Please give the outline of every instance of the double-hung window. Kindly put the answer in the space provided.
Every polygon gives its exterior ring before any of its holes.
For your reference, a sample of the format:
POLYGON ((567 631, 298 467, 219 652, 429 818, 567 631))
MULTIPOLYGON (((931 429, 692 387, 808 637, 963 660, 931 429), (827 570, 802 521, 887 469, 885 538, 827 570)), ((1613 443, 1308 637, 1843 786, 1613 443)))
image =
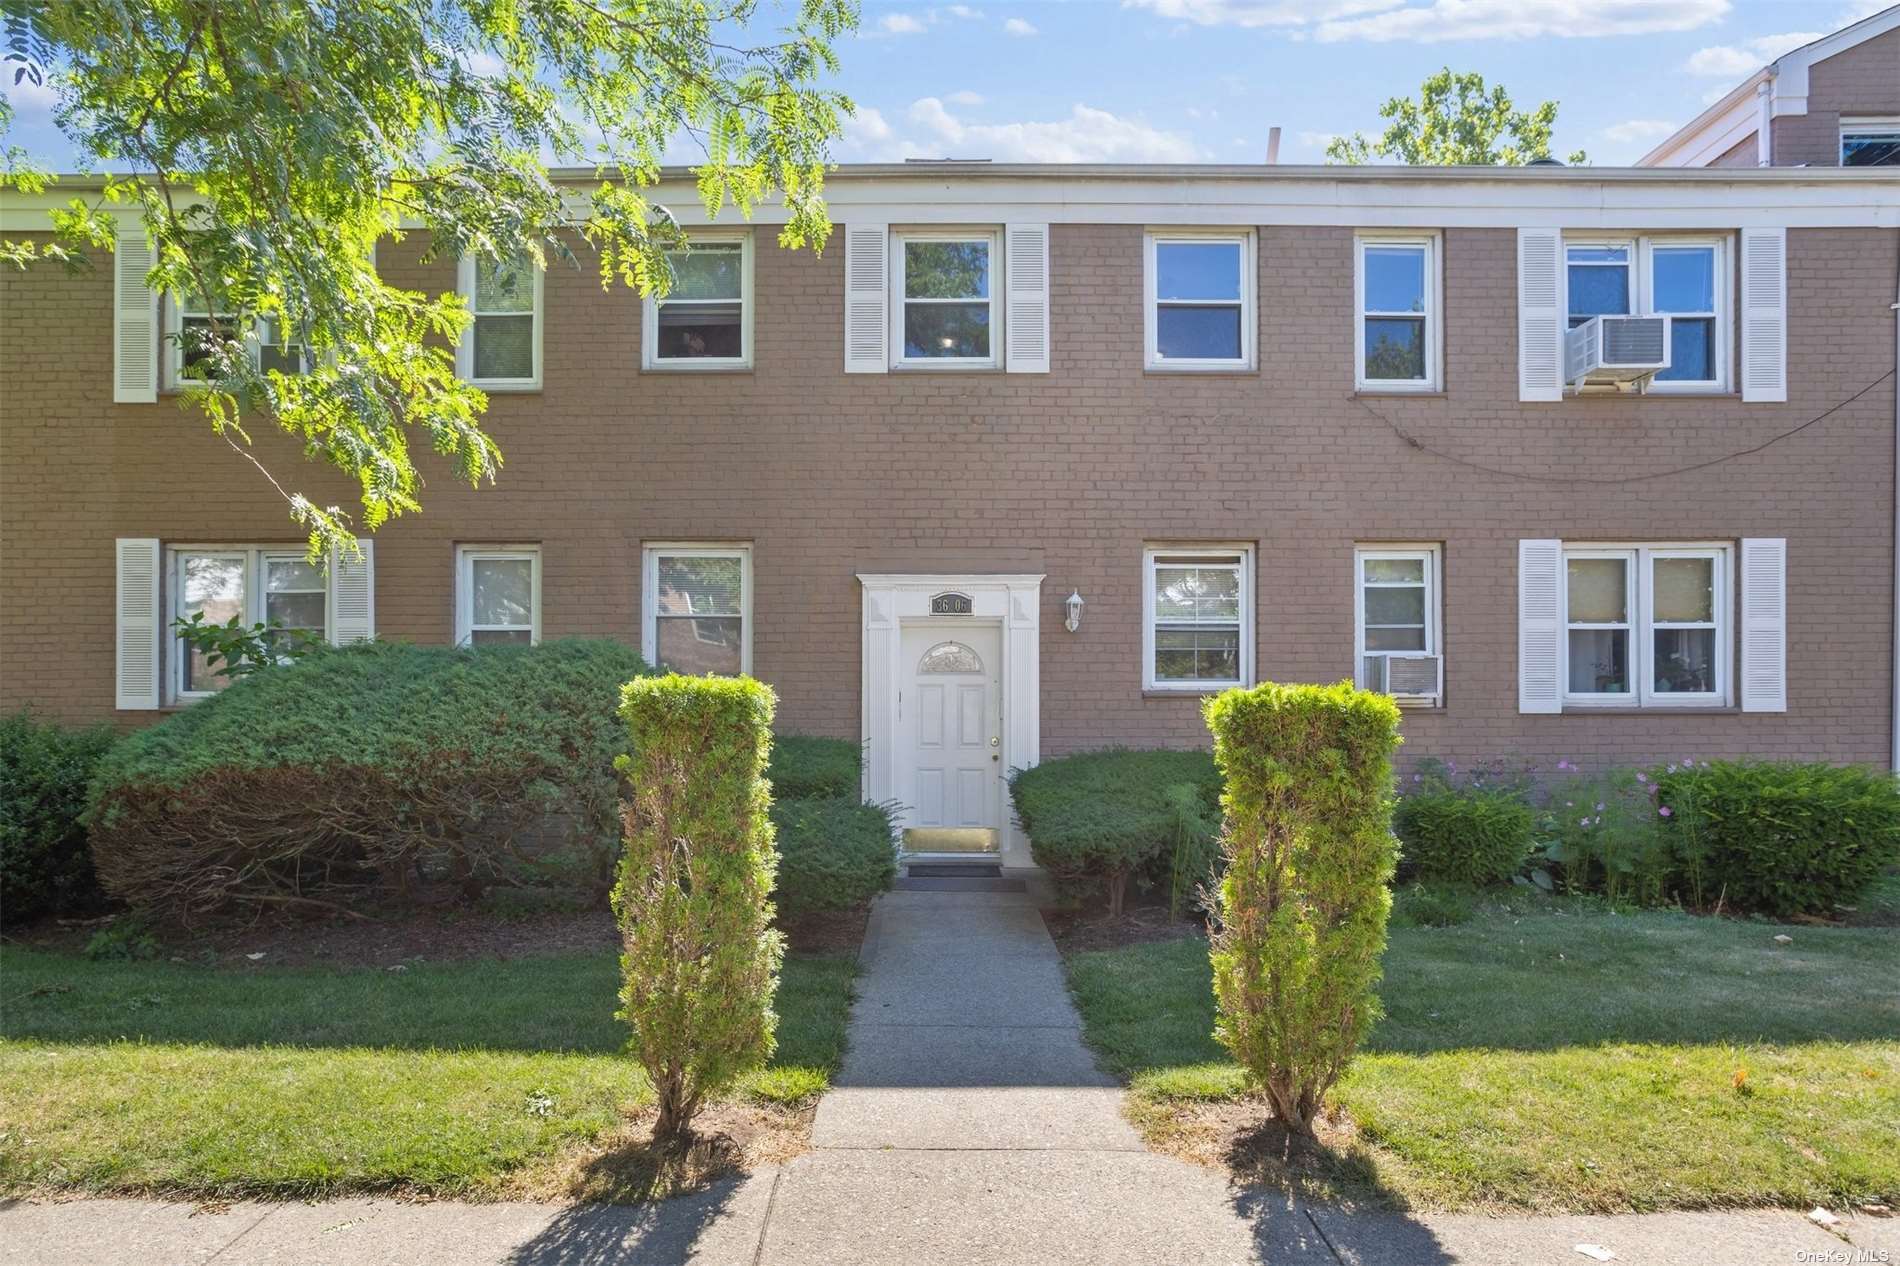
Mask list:
POLYGON ((463 258, 460 267, 460 289, 474 317, 458 348, 458 373, 467 381, 489 389, 529 389, 540 386, 543 271, 531 256, 525 254, 499 261, 474 256, 463 258))
POLYGON ((1728 547, 1727 546, 1581 546, 1565 548, 1566 701, 1570 703, 1655 707, 1720 705, 1727 701, 1729 690, 1728 547))
POLYGON ((1356 242, 1356 284, 1359 317, 1356 326, 1357 386, 1363 390, 1437 390, 1440 328, 1435 237, 1423 235, 1391 236, 1360 236, 1356 242))
POLYGON ((1436 545, 1360 546, 1355 552, 1356 582, 1356 679, 1362 688, 1395 694, 1410 702, 1435 702, 1442 696, 1439 601, 1439 551, 1436 545))
POLYGON ((651 545, 644 551, 643 584, 643 653, 649 662, 665 670, 691 675, 736 675, 750 672, 751 576, 748 546, 694 545, 651 545))
POLYGON ((1245 546, 1184 546, 1147 549, 1144 554, 1144 688, 1151 690, 1208 691, 1251 683, 1253 658, 1252 549, 1245 546))
POLYGON ((1900 117, 1861 119, 1843 119, 1841 127, 1841 165, 1845 167, 1874 166, 1900 166, 1900 117))
MULTIPOLYGON (((169 551, 170 615, 183 620, 200 615, 207 624, 224 624, 235 618, 243 625, 265 624, 306 633, 319 641, 328 633, 328 584, 322 567, 310 563, 302 549, 249 546, 178 546, 169 551)), ((180 701, 204 697, 223 689, 232 679, 209 662, 207 655, 176 638, 171 694, 180 701)))
POLYGON ((540 640, 541 580, 541 551, 537 545, 510 546, 461 546, 457 550, 456 615, 456 641, 458 645, 533 644, 540 640))
POLYGON ((1146 365, 1150 369, 1246 370, 1255 367, 1255 294, 1254 239, 1251 233, 1150 232, 1146 237, 1145 298, 1146 365))
POLYGON ((1574 328, 1596 315, 1666 315, 1671 317, 1671 367, 1656 374, 1645 390, 1660 392, 1704 392, 1725 390, 1728 372, 1728 300, 1726 240, 1712 238, 1647 237, 1628 239, 1565 243, 1569 325, 1574 328))
POLYGON ((649 297, 644 304, 643 364, 646 369, 744 369, 752 364, 753 241, 750 234, 738 237, 711 237, 694 240, 687 251, 666 254, 674 278, 666 297, 649 297))
POLYGON ((891 334, 898 366, 945 368, 997 368, 1001 363, 999 236, 995 231, 957 232, 904 231, 893 234, 894 266, 892 272, 891 334))
MULTIPOLYGON (((201 298, 178 296, 168 298, 164 304, 166 325, 166 375, 169 386, 175 389, 206 380, 211 375, 213 358, 209 340, 213 337, 214 325, 227 337, 235 332, 239 320, 237 312, 213 306, 201 298)), ((307 348, 281 335, 277 321, 259 318, 244 350, 257 370, 297 374, 306 368, 307 348)))

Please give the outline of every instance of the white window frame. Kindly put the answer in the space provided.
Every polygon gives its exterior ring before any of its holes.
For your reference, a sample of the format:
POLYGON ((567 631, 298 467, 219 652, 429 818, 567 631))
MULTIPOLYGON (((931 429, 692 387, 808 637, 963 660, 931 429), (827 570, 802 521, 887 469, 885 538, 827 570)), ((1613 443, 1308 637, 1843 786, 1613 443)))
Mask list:
POLYGON ((1883 134, 1900 131, 1900 116, 1850 116, 1841 118, 1839 129, 1839 145, 1837 151, 1837 163, 1845 167, 1847 141, 1856 134, 1867 133, 1883 134))
MULTIPOLYGON (((181 340, 186 317, 209 317, 213 310, 200 303, 189 303, 179 296, 165 295, 162 302, 164 329, 164 384, 167 391, 178 392, 198 384, 201 380, 185 378, 184 369, 184 348, 181 340)), ((246 342, 246 351, 254 368, 261 368, 261 352, 267 344, 264 336, 274 330, 274 322, 260 318, 246 342)), ((233 322, 238 319, 235 311, 223 311, 216 314, 219 318, 233 322)))
POLYGON ((642 656, 650 666, 659 669, 657 643, 658 627, 658 564, 661 557, 682 557, 737 558, 741 563, 741 675, 751 675, 754 614, 752 548, 750 544, 691 542, 661 542, 644 544, 642 564, 642 656))
POLYGON ((965 228, 894 229, 889 233, 890 271, 890 364, 894 369, 913 370, 984 371, 1002 369, 1004 352, 1004 319, 1003 291, 1005 284, 1002 229, 994 226, 965 228), (945 300, 906 300, 905 293, 906 244, 913 242, 973 242, 987 242, 990 355, 986 357, 908 357, 904 355, 906 303, 976 303, 979 299, 945 300))
MULTIPOLYGON (((1249 372, 1257 368, 1257 291, 1258 275, 1256 237, 1252 230, 1189 228, 1158 228, 1147 230, 1144 240, 1144 367, 1150 372, 1249 372), (1240 244, 1240 310, 1241 356, 1236 359, 1196 358, 1162 359, 1158 353, 1158 280, 1157 253, 1159 245, 1178 243, 1204 244, 1210 242, 1230 242, 1240 244)), ((1230 300, 1169 301, 1171 306, 1232 307, 1230 300)))
POLYGON ((455 646, 473 646, 473 634, 478 631, 517 631, 519 626, 475 625, 473 615, 474 566, 477 561, 529 561, 531 578, 530 645, 541 642, 542 614, 542 550, 538 544, 510 545, 460 545, 456 551, 455 594, 455 646))
POLYGON ((1431 696, 1400 696, 1401 703, 1412 706, 1441 706, 1443 701, 1443 668, 1441 598, 1441 547, 1436 544, 1360 544, 1355 547, 1354 569, 1355 640, 1354 663, 1354 681, 1365 689, 1365 660, 1372 654, 1438 656, 1440 661, 1439 690, 1431 696), (1368 652, 1366 645, 1366 593, 1368 586, 1406 588, 1411 585, 1373 585, 1365 579, 1365 566, 1370 561, 1419 561, 1423 563, 1425 616, 1424 649, 1416 652, 1368 652))
POLYGON ((1670 313, 1695 320, 1706 315, 1714 318, 1715 377, 1711 380, 1671 381, 1651 379, 1641 387, 1645 394, 1672 395, 1718 395, 1732 393, 1732 353, 1734 304, 1732 240, 1729 235, 1659 234, 1638 236, 1564 235, 1562 315, 1567 331, 1570 327, 1568 251, 1572 248, 1626 248, 1629 252, 1630 288, 1630 315, 1654 315, 1654 251, 1658 248, 1684 247, 1713 248, 1714 313, 1670 313))
POLYGON ((1434 393, 1442 389, 1442 321, 1440 313, 1442 287, 1441 256, 1438 233, 1397 234, 1362 233, 1355 236, 1355 309, 1354 336, 1356 389, 1368 391, 1434 393), (1395 247, 1416 249, 1424 251, 1424 313, 1369 311, 1366 300, 1366 249, 1395 247), (1423 316, 1425 371, 1424 379, 1373 379, 1366 374, 1366 320, 1382 317, 1414 318, 1423 316))
MULTIPOLYGON (((172 632, 175 621, 185 617, 181 556, 214 556, 242 559, 245 566, 242 623, 251 626, 266 620, 266 572, 270 560, 308 561, 307 550, 296 545, 214 544, 181 543, 166 546, 164 560, 165 609, 165 635, 172 652, 166 674, 166 695, 173 704, 191 703, 220 693, 215 690, 186 690, 184 668, 188 650, 183 639, 172 632)), ((325 642, 334 641, 334 611, 327 575, 324 590, 324 625, 319 634, 325 642)))
POLYGON ((667 304, 687 306, 712 301, 666 298, 650 295, 643 300, 642 337, 642 369, 649 372, 712 372, 752 369, 754 359, 754 235, 748 231, 727 233, 693 233, 689 240, 690 248, 739 244, 741 248, 741 355, 734 357, 668 358, 659 356, 658 341, 660 311, 667 304))
POLYGON ((527 261, 533 269, 533 304, 531 314, 513 310, 481 313, 476 310, 476 274, 477 256, 464 255, 458 264, 458 290, 468 307, 472 318, 456 349, 457 373, 465 382, 491 392, 528 391, 539 390, 542 385, 544 360, 543 352, 545 303, 544 298, 545 268, 534 266, 531 256, 527 261), (474 359, 476 323, 482 315, 503 316, 531 315, 533 324, 532 340, 533 374, 524 378, 478 378, 474 376, 474 359))
MULTIPOLYGON (((1730 542, 1696 542, 1624 544, 1564 541, 1562 553, 1563 582, 1559 593, 1563 604, 1560 679, 1564 684, 1563 707, 1662 710, 1726 708, 1733 704, 1734 680, 1733 664, 1736 551, 1730 542), (1670 558, 1707 558, 1713 561, 1715 647, 1713 657, 1715 689, 1711 692, 1667 692, 1654 689, 1654 634, 1659 626, 1653 618, 1653 562, 1670 558), (1631 641, 1628 657, 1633 688, 1625 694, 1570 691, 1570 629, 1575 628, 1614 628, 1627 627, 1631 641), (1568 563, 1575 558, 1616 558, 1626 560, 1627 626, 1612 624, 1571 624, 1568 608, 1568 563)), ((1708 627, 1704 624, 1662 623, 1662 629, 1708 627)))
POLYGON ((1236 686, 1252 686, 1254 678, 1255 613, 1254 546, 1248 542, 1154 544, 1144 547, 1142 573, 1142 685, 1145 692, 1192 695, 1213 693, 1236 686), (1157 678, 1155 670, 1156 631, 1155 568, 1185 559, 1202 559, 1232 554, 1239 569, 1240 618, 1239 625, 1239 678, 1226 681, 1164 681, 1157 678))

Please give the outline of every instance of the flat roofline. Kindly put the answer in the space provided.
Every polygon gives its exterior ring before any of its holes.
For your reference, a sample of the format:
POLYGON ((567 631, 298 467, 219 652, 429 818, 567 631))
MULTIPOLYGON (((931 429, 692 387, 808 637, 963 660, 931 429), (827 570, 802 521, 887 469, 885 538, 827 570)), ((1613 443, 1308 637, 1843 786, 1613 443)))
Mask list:
MULTIPOLYGON (((1016 163, 954 160, 925 162, 837 164, 828 170, 827 180, 935 181, 1112 180, 1164 183, 1320 181, 1342 183, 1420 182, 1424 183, 1581 184, 1802 184, 1900 183, 1900 167, 1673 168, 1669 167, 1541 166, 1454 166, 1242 164, 1016 163)), ((101 188, 106 177, 96 173, 69 173, 57 175, 53 192, 101 188)), ((550 178, 563 183, 597 179, 592 167, 564 166, 550 169, 550 178)), ((696 169, 684 165, 661 168, 660 183, 691 182, 696 169)))

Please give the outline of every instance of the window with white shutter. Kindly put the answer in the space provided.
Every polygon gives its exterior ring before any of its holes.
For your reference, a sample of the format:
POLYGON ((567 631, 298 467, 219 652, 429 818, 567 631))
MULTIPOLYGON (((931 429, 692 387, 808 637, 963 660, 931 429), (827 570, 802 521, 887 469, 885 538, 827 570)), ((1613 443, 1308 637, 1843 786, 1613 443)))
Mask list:
POLYGON ((1562 258, 1563 248, 1561 232, 1554 228, 1519 228, 1518 233, 1518 329, 1519 401, 1546 402, 1562 400, 1562 341, 1564 330, 1562 258))
POLYGON ((1555 713, 1561 711, 1562 552, 1562 541, 1543 539, 1519 540, 1518 629, 1519 712, 1524 713, 1555 713))
POLYGON ((159 309, 157 296, 147 283, 147 275, 155 263, 155 254, 141 227, 131 220, 121 220, 114 253, 115 330, 114 401, 121 403, 149 403, 157 400, 159 355, 159 309))
POLYGON ((1050 313, 1049 226, 1045 224, 1009 224, 1006 229, 1006 255, 1005 278, 1007 297, 1005 316, 1006 370, 1011 373, 1047 373, 1050 369, 1050 313))
POLYGON ((1788 707, 1786 673, 1787 610, 1786 591, 1787 547, 1785 538, 1745 538, 1741 545, 1741 705, 1744 712, 1786 712, 1788 707))
POLYGON ((116 708, 123 710, 153 710, 160 706, 161 664, 161 596, 160 541, 149 538, 119 538, 116 545, 116 708))
POLYGON ((884 373, 888 371, 889 230, 885 224, 852 223, 845 226, 845 372, 850 373, 884 373))
POLYGON ((215 694, 230 684, 231 678, 203 652, 190 647, 172 628, 172 621, 200 619, 207 624, 237 623, 295 632, 311 640, 345 644, 374 637, 373 540, 359 539, 361 556, 331 554, 326 564, 310 562, 304 549, 296 546, 178 544, 165 550, 164 643, 171 647, 166 693, 173 702, 188 702, 215 694))

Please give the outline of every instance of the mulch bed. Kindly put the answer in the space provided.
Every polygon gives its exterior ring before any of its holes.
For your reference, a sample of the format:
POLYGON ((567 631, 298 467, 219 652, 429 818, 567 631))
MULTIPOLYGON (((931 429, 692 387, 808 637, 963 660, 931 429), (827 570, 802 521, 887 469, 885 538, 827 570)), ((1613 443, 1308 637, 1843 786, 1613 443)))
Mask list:
MULTIPOLYGON (((161 959, 234 967, 276 966, 381 967, 417 962, 448 962, 597 953, 619 947, 619 934, 609 909, 570 909, 503 913, 477 908, 426 905, 377 911, 367 917, 273 918, 227 923, 165 937, 161 959)), ((788 947, 799 954, 853 954, 861 944, 869 912, 862 909, 801 920, 786 928, 788 947)), ((111 917, 91 920, 49 920, 8 934, 8 941, 54 952, 81 953, 92 935, 112 921, 111 917)))
POLYGON ((1128 906, 1120 918, 1111 918, 1098 910, 1043 909, 1043 920, 1062 954, 1121 948, 1132 945, 1174 940, 1202 934, 1205 928, 1196 920, 1172 919, 1166 905, 1128 906))

